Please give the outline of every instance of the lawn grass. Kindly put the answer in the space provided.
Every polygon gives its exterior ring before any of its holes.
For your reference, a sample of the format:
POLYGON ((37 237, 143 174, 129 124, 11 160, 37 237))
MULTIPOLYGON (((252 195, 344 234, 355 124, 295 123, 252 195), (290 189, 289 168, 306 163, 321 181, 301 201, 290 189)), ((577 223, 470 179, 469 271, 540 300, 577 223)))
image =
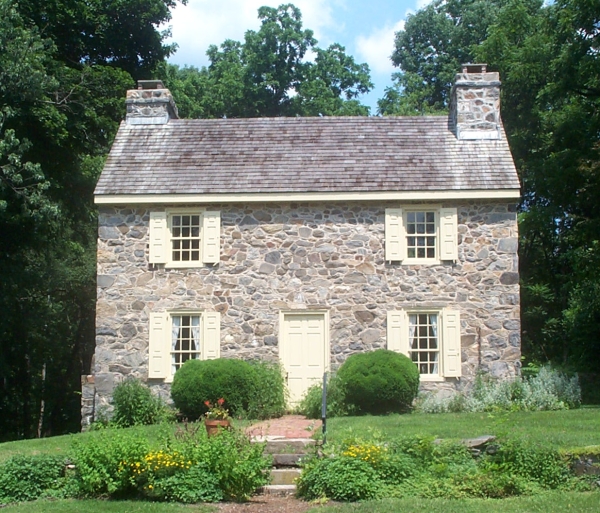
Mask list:
POLYGON ((31 502, 12 505, 2 509, 5 513, 79 513, 83 512, 88 513, 212 513, 218 511, 215 505, 188 505, 164 503, 157 503, 138 501, 81 500, 41 500, 31 502))
MULTIPOLYGON (((14 455, 32 455, 45 454, 59 456, 67 455, 74 440, 82 441, 97 436, 101 431, 95 431, 37 439, 23 440, 1 443, 0 446, 0 461, 6 460, 14 455)), ((155 425, 153 426, 135 426, 137 427, 127 428, 145 437, 151 442, 157 442, 165 429, 174 429, 174 426, 168 425, 155 425)))
POLYGON ((520 497, 505 499, 466 499, 462 500, 409 498, 403 499, 390 499, 379 501, 368 501, 360 503, 328 505, 311 509, 308 513, 388 513, 392 512, 413 513, 513 513, 560 513, 564 512, 589 513, 597 513, 600 509, 600 493, 562 492, 550 492, 528 497, 520 497))
POLYGON ((393 415, 381 417, 346 417, 329 419, 327 425, 327 441, 340 441, 349 436, 367 436, 371 433, 378 433, 384 438, 391 438, 409 435, 423 435, 449 439, 474 438, 482 435, 511 436, 526 438, 532 441, 551 445, 557 448, 566 449, 600 444, 600 407, 592 407, 572 410, 554 411, 495 413, 419 414, 393 415))

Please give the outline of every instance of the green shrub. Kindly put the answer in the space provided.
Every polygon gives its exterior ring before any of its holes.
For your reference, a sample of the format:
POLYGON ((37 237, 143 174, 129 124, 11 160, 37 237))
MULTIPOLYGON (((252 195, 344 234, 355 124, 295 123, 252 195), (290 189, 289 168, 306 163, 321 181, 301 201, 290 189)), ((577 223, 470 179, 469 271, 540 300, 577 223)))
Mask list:
POLYGON ((418 369, 410 359, 404 355, 383 349, 370 352, 355 354, 349 357, 336 374, 343 393, 345 405, 359 414, 381 414, 405 412, 409 410, 418 392, 419 380, 418 369))
POLYGON ((251 388, 248 391, 249 395, 247 412, 246 413, 247 417, 251 419, 268 419, 282 416, 285 412, 286 408, 286 391, 283 371, 280 364, 260 361, 249 361, 253 371, 251 374, 252 382, 251 388))
POLYGON ((18 455, 0 463, 0 503, 18 502, 35 500, 43 497, 61 495, 57 492, 64 484, 64 477, 65 462, 60 458, 46 455, 32 456, 24 456, 18 455))
POLYGON ((333 458, 314 459, 305 466, 301 475, 297 481, 297 493, 300 497, 310 500, 325 498, 341 501, 355 501, 373 499, 377 497, 382 488, 382 482, 373 467, 363 460, 345 456, 333 458))
POLYGON ((236 430, 223 430, 218 435, 208 438, 203 423, 186 424, 174 433, 165 433, 160 447, 151 449, 146 440, 125 430, 107 429, 84 441, 75 443, 72 450, 72 460, 76 466, 75 479, 78 495, 95 497, 108 496, 114 498, 139 497, 162 501, 199 502, 214 502, 224 498, 239 501, 246 500, 261 486, 268 482, 271 459, 263 455, 264 444, 251 443, 248 437, 236 430))
POLYGON ((219 483, 218 478, 203 465, 196 464, 184 472, 176 473, 168 477, 157 479, 151 489, 147 488, 149 497, 157 500, 173 502, 178 502, 190 504, 201 502, 217 502, 223 500, 223 494, 219 487, 219 483))
POLYGON ((126 464, 127 462, 142 461, 144 457, 149 451, 147 440, 128 431, 105 429, 94 436, 81 441, 77 439, 73 445, 71 458, 76 468, 76 478, 79 491, 82 495, 94 496, 109 495, 126 495, 135 493, 135 477, 132 469, 126 464))
POLYGON ((248 437, 237 430, 222 430, 217 436, 207 437, 204 427, 200 424, 187 424, 185 428, 179 430, 169 444, 172 450, 176 450, 183 455, 185 460, 201 466, 217 479, 219 488, 225 499, 240 501, 247 500, 259 487, 268 483, 271 464, 271 458, 264 455, 264 444, 252 443, 248 437))
POLYGON ((556 449, 535 444, 521 440, 509 440, 499 445, 497 453, 489 457, 488 467, 494 469, 498 469, 534 481, 544 488, 549 489, 555 489, 567 484, 572 477, 568 462, 556 449))
POLYGON ((192 420, 200 418, 208 410, 205 401, 215 402, 219 398, 225 398, 224 407, 235 417, 248 418, 269 418, 280 415, 285 411, 285 397, 283 376, 279 365, 260 362, 250 362, 233 359, 216 359, 212 360, 189 360, 176 372, 171 389, 171 395, 176 406, 186 417, 192 420))
POLYGON ((220 397, 225 399, 224 406, 232 416, 244 416, 249 404, 249 391, 252 386, 252 368, 248 362, 235 359, 215 359, 213 360, 188 360, 175 374, 171 389, 171 395, 176 406, 184 416, 191 420, 199 419, 208 409, 204 401, 216 402, 220 397))
POLYGON ((112 420, 118 427, 128 427, 136 425, 149 425, 158 423, 169 418, 169 409, 159 397, 154 395, 148 387, 135 378, 129 378, 116 386, 113 393, 114 414, 112 420))
MULTIPOLYGON (((327 388, 327 418, 338 417, 352 414, 344 404, 344 397, 337 374, 332 373, 328 379, 327 388)), ((318 383, 311 386, 307 391, 301 401, 298 408, 299 413, 311 419, 320 419, 322 415, 322 384, 318 383)))

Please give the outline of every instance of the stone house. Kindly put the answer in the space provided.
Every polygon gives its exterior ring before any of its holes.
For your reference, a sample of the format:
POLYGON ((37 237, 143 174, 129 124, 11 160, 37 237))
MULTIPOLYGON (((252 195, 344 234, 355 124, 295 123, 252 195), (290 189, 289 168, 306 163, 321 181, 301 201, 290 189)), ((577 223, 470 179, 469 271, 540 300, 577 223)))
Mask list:
POLYGON ((462 388, 481 370, 500 378, 517 375, 520 363, 520 337, 516 207, 521 188, 500 119, 498 73, 488 73, 484 65, 466 65, 456 79, 450 116, 180 120, 170 93, 157 81, 143 82, 127 95, 127 118, 120 127, 94 194, 99 209, 97 327, 94 374, 83 378, 84 423, 94 416, 94 408, 109 402, 114 386, 126 376, 137 376, 166 395, 175 370, 187 359, 217 357, 279 359, 284 366, 292 401, 297 401, 309 385, 354 353, 386 347, 409 355, 419 368, 424 388, 462 388))

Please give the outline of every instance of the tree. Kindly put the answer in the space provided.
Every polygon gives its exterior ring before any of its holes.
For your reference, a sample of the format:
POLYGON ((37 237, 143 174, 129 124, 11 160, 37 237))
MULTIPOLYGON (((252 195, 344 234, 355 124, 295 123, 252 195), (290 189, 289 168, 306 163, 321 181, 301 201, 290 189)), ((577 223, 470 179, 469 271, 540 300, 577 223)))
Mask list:
POLYGON ((303 29, 300 10, 290 3, 277 8, 261 7, 258 12, 262 27, 257 31, 247 30, 243 43, 228 39, 218 47, 213 44, 208 50, 210 65, 202 70, 186 67, 182 69, 171 66, 161 67, 161 76, 174 95, 183 117, 231 117, 333 115, 368 115, 368 107, 360 104, 357 98, 372 88, 368 65, 357 64, 341 45, 335 44, 326 49, 319 48, 311 30, 303 29), (304 59, 309 51, 315 54, 314 63, 304 59))
POLYGON ((80 375, 89 372, 94 347, 96 227, 93 190, 107 151, 124 113, 123 96, 134 84, 132 76, 143 77, 173 49, 163 44, 164 34, 157 30, 158 25, 168 20, 173 1, 154 0, 124 1, 27 1, 0 0, 0 175, 0 304, 3 314, 0 324, 0 440, 77 430, 80 422, 80 375))
POLYGON ((395 48, 391 58, 394 65, 402 70, 393 75, 394 85, 386 90, 384 96, 378 103, 378 113, 385 115, 409 115, 439 113, 447 111, 450 91, 455 76, 462 63, 473 62, 473 48, 486 38, 486 30, 495 20, 499 9, 507 0, 436 0, 426 7, 407 17, 404 29, 396 33, 395 48))
POLYGON ((600 87, 600 60, 597 55, 600 42, 597 26, 600 21, 600 8, 582 0, 564 0, 544 7, 538 2, 535 10, 530 3, 512 2, 503 9, 487 40, 479 50, 481 57, 495 64, 502 74, 504 83, 503 106, 512 149, 520 166, 524 191, 522 221, 522 272, 524 284, 524 348, 531 356, 571 365, 581 370, 600 369, 589 356, 600 350, 600 330, 595 321, 600 319, 600 306, 594 298, 600 284, 597 274, 600 234, 600 210, 597 199, 600 188, 598 135, 600 128, 600 87), (546 315, 540 316, 540 308, 546 315))

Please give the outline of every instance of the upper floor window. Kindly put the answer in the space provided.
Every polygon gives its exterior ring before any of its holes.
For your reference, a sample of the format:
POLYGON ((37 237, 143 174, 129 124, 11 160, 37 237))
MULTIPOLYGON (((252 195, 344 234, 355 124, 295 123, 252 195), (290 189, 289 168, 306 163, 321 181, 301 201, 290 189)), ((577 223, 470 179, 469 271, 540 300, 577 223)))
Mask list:
POLYGON ((437 234, 436 211, 406 211, 406 236, 407 258, 412 259, 435 259, 437 255, 437 234))
POLYGON ((443 208, 436 206, 426 205, 403 208, 390 208, 385 211, 385 260, 392 262, 401 262, 407 264, 435 264, 445 260, 455 261, 458 257, 457 236, 457 208, 443 208))
POLYGON ((150 212, 149 263, 163 264, 167 267, 197 267, 207 264, 214 264, 220 261, 220 211, 203 211, 196 209, 172 209, 161 212, 150 212))

